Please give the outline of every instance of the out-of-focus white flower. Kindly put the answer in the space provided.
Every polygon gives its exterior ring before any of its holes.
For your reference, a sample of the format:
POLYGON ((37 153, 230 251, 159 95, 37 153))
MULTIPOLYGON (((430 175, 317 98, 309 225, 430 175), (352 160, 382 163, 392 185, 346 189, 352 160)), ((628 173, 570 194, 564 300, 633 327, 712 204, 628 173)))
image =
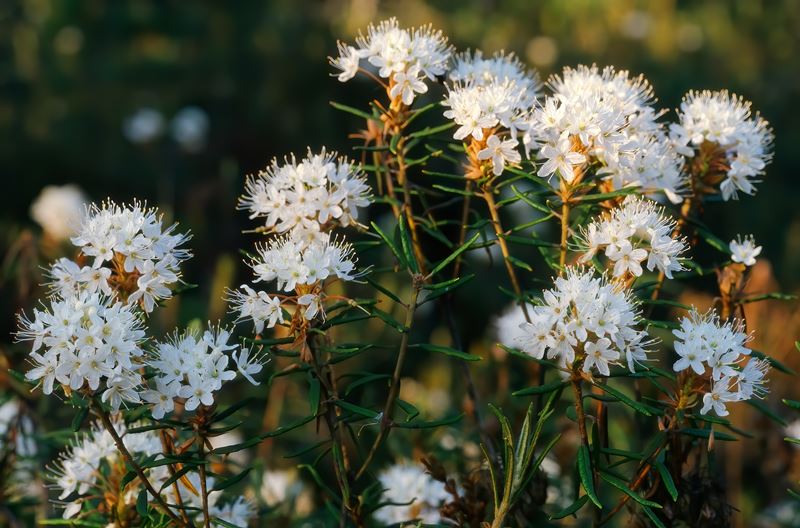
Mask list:
POLYGON ((441 522, 441 517, 439 511, 441 504, 447 500, 449 496, 443 483, 435 480, 420 467, 409 463, 398 463, 382 471, 378 477, 380 483, 383 490, 382 501, 394 504, 381 507, 373 513, 376 521, 389 525, 416 520, 420 520, 427 524, 433 524, 441 522))
POLYGON ((741 263, 748 267, 756 264, 756 257, 761 254, 762 246, 756 246, 754 237, 751 235, 744 237, 738 235, 736 239, 730 241, 729 246, 732 256, 731 258, 733 262, 741 263))
POLYGON ((61 186, 47 186, 43 188, 39 195, 32 204, 30 210, 30 215, 42 228, 47 235, 58 241, 67 240, 73 235, 78 227, 88 199, 84 193, 78 186, 72 184, 61 186))
POLYGON ((123 121, 122 130, 125 137, 134 144, 145 144, 151 142, 156 139, 164 132, 165 122, 163 115, 158 111, 149 107, 144 107, 137 110, 123 121))
POLYGON ((176 114, 172 120, 170 127, 172 137, 177 142, 187 151, 194 152, 201 150, 205 145, 210 125, 208 114, 201 108, 194 106, 190 106, 182 109, 176 114))
POLYGON ((300 495, 303 490, 303 486, 296 469, 288 469, 286 470, 265 470, 262 476, 262 482, 260 490, 260 496, 264 503, 272 509, 284 503, 292 502, 300 495))
MULTIPOLYGON (((517 340, 525 334, 521 328, 526 321, 524 312, 519 304, 515 302, 509 305, 494 321, 494 335, 498 342, 506 346, 511 347, 517 346, 517 340)), ((528 305, 527 310, 532 311, 533 305, 528 305)))

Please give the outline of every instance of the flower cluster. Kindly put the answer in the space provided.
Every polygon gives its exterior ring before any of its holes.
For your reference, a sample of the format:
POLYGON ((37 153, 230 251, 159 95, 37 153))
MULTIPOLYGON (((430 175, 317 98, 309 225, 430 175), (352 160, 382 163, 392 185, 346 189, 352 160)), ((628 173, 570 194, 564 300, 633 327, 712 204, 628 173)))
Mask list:
POLYGON ((420 467, 406 463, 398 463, 384 470, 379 474, 378 479, 383 489, 382 501, 392 503, 376 510, 374 516, 377 521, 385 525, 393 525, 415 520, 419 520, 426 524, 436 524, 442 522, 439 511, 440 507, 449 497, 444 484, 435 480, 420 467))
POLYGON ((522 324, 523 335, 517 338, 517 346, 526 353, 538 359, 556 359, 562 368, 571 369, 576 359, 583 359, 583 371, 589 373, 593 369, 604 375, 610 375, 609 365, 626 361, 629 369, 635 372, 635 364, 646 360, 647 334, 635 328, 641 319, 638 308, 628 291, 621 291, 603 278, 595 276, 591 272, 570 267, 563 277, 555 278, 555 288, 544 292, 543 304, 532 308, 531 323, 522 324))
POLYGON ((753 266, 756 262, 756 257, 762 252, 762 246, 757 246, 754 237, 750 235, 743 238, 739 235, 736 239, 730 241, 729 246, 732 256, 731 258, 733 262, 744 264, 746 266, 753 266))
MULTIPOLYGON (((254 271, 256 282, 275 282, 279 291, 290 292, 295 291, 297 296, 291 300, 302 309, 305 320, 310 320, 319 314, 324 315, 322 304, 324 293, 321 286, 324 281, 332 277, 344 280, 352 280, 355 276, 355 258, 352 247, 346 243, 338 241, 325 232, 318 237, 308 241, 289 236, 272 240, 258 249, 258 256, 250 263, 254 271)), ((269 328, 284 320, 282 308, 288 296, 271 296, 263 291, 257 291, 247 285, 242 285, 239 290, 230 292, 230 300, 239 320, 253 320, 257 332, 262 332, 265 322, 269 328)))
POLYGON ((345 158, 337 158, 335 151, 330 153, 323 149, 318 155, 309 151, 307 157, 298 162, 294 156, 282 164, 274 160, 266 169, 247 179, 245 194, 239 199, 239 208, 248 211, 251 219, 264 218, 264 228, 271 232, 284 233, 293 230, 319 232, 326 224, 335 223, 344 227, 357 222, 358 208, 368 205, 370 201, 370 190, 362 170, 345 158))
POLYGON ((658 270, 671 280, 673 271, 679 271, 684 269, 679 260, 679 256, 687 250, 688 246, 683 238, 672 238, 676 222, 663 214, 663 209, 648 199, 629 196, 620 207, 613 209, 609 216, 598 219, 589 224, 583 236, 584 242, 588 249, 581 261, 587 262, 599 251, 603 250, 605 255, 614 265, 612 273, 614 277, 623 277, 629 274, 637 278, 643 273, 642 262, 647 259, 646 267, 649 271, 658 270))
POLYGON ((529 152, 535 149, 544 162, 537 173, 542 177, 549 177, 557 172, 564 181, 571 183, 580 175, 587 163, 596 161, 602 166, 597 173, 609 179, 613 188, 638 185, 646 192, 663 191, 672 201, 680 201, 679 193, 685 185, 682 170, 682 161, 669 147, 663 126, 656 121, 660 114, 653 108, 654 98, 652 87, 643 77, 631 78, 627 71, 617 71, 610 67, 600 70, 596 67, 580 66, 576 69, 566 68, 561 76, 555 76, 548 82, 553 92, 531 115, 528 130, 523 139, 529 152))
MULTIPOLYGON (((67 519, 75 517, 84 509, 84 505, 100 497, 113 503, 107 506, 119 508, 120 503, 134 509, 141 485, 138 479, 131 480, 121 491, 116 488, 105 490, 108 481, 118 482, 128 470, 123 461, 111 434, 98 423, 93 425, 88 434, 80 435, 72 445, 62 452, 54 466, 52 476, 61 501, 65 501, 63 517, 67 519), (104 493, 95 492, 103 489, 104 493)), ((117 419, 112 422, 115 430, 130 454, 136 458, 157 457, 162 455, 163 449, 158 433, 154 431, 131 433, 123 422, 117 419)), ((210 515, 238 526, 246 526, 255 513, 251 504, 241 497, 232 503, 221 505, 217 504, 221 495, 220 491, 212 491, 208 497, 210 515)), ((201 489, 197 472, 188 472, 185 477, 194 488, 190 490, 182 478, 177 481, 181 496, 181 501, 198 510, 202 507, 200 495, 195 491, 201 489)), ((171 475, 166 464, 144 470, 148 479, 155 489, 161 489, 171 475)), ((174 486, 169 486, 163 492, 169 503, 177 503, 174 486)), ((208 477, 207 486, 213 489, 214 477, 208 477)))
MULTIPOLYGON (((100 424, 96 422, 88 433, 78 436, 75 442, 62 453, 55 464, 52 477, 56 487, 60 492, 58 498, 63 501, 77 493, 77 497, 65 503, 63 517, 67 519, 76 516, 81 510, 85 501, 90 500, 86 495, 95 488, 101 485, 101 467, 104 462, 113 468, 122 462, 113 438, 100 424)), ((162 448, 157 433, 150 431, 132 434, 127 434, 125 424, 118 420, 113 424, 117 433, 123 440, 124 445, 132 455, 150 456, 161 454, 162 448)), ((136 482, 132 482, 119 499, 130 506, 135 503, 138 493, 136 482)), ((148 479, 165 481, 169 476, 166 465, 148 469, 148 479)))
POLYGON ((470 138, 477 145, 474 150, 478 161, 491 160, 493 175, 500 175, 507 165, 519 163, 522 157, 517 150, 519 132, 526 129, 530 109, 535 102, 538 89, 538 81, 536 75, 528 71, 513 54, 497 54, 486 60, 479 50, 472 54, 467 53, 458 56, 455 66, 449 75, 448 93, 443 103, 448 108, 443 115, 459 125, 453 137, 460 140, 470 138))
POLYGON ((65 298, 53 298, 50 307, 43 310, 35 309, 33 320, 20 316, 20 329, 17 335, 18 340, 33 341, 30 357, 33 367, 26 375, 26 379, 41 383, 45 394, 52 393, 55 381, 72 391, 87 387, 92 391, 98 390, 103 382, 102 399, 110 404, 116 411, 123 401, 140 402, 136 388, 143 381, 137 369, 141 364, 142 351, 141 344, 145 337, 141 319, 131 306, 125 305, 113 298, 96 293, 83 293, 65 298))
POLYGON ((739 191, 751 195, 755 192, 755 178, 761 175, 772 157, 771 151, 773 136, 767 121, 757 115, 751 115, 751 104, 740 97, 725 91, 714 92, 706 90, 700 92, 690 90, 681 104, 678 123, 670 126, 670 137, 678 152, 692 159, 699 154, 709 154, 703 150, 721 149, 724 158, 722 170, 724 178, 719 187, 723 200, 736 199, 739 191))
POLYGON ((214 393, 220 389, 224 383, 235 378, 238 371, 253 384, 257 384, 252 376, 262 369, 261 359, 258 355, 250 356, 249 350, 242 349, 236 344, 229 344, 230 333, 222 328, 208 330, 200 337, 197 332, 189 331, 182 334, 176 334, 170 339, 157 345, 153 354, 147 359, 147 363, 155 372, 152 381, 156 387, 142 392, 142 399, 152 404, 152 416, 158 420, 174 410, 174 398, 185 398, 185 410, 192 411, 203 405, 208 407, 215 403, 214 393), (230 363, 231 356, 236 367, 230 363))
POLYGON ((395 17, 377 24, 368 26, 367 36, 361 35, 356 39, 356 46, 338 43, 339 57, 329 59, 331 64, 342 72, 337 75, 340 81, 345 82, 353 78, 360 69, 361 60, 365 59, 371 65, 376 68, 380 77, 389 79, 389 94, 393 99, 400 100, 406 105, 411 105, 417 94, 426 93, 428 89, 425 78, 432 80, 445 73, 452 51, 444 34, 440 31, 434 31, 430 25, 412 29, 401 29, 395 17))
POLYGON ((114 290, 129 304, 140 304, 147 313, 151 312, 158 301, 171 297, 172 293, 169 287, 176 283, 180 278, 179 264, 190 256, 190 251, 178 248, 189 239, 188 235, 174 233, 177 224, 164 228, 162 218, 155 209, 147 209, 137 203, 130 205, 117 205, 112 202, 105 202, 99 207, 93 205, 87 212, 72 242, 81 249, 83 256, 95 258, 90 269, 60 260, 50 272, 54 280, 53 287, 60 296, 65 297, 85 289, 92 291, 99 289, 106 292, 114 290), (103 267, 106 263, 111 267, 103 267))
POLYGON ((686 317, 682 318, 679 329, 672 331, 676 338, 674 348, 679 357, 672 367, 677 373, 689 369, 699 376, 707 376, 710 387, 703 397, 703 405, 700 412, 705 414, 712 410, 719 416, 727 416, 726 403, 748 400, 753 397, 761 397, 766 391, 766 375, 770 367, 766 360, 750 357, 751 352, 746 346, 751 338, 744 331, 741 322, 721 322, 717 314, 711 310, 703 315, 694 310, 686 317))

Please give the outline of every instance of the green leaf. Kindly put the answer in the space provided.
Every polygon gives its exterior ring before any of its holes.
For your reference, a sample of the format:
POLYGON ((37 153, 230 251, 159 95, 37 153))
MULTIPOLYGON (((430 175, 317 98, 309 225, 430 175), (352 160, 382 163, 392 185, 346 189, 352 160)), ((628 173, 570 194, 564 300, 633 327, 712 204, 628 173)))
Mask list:
POLYGON ((512 393, 512 396, 518 397, 523 396, 546 394, 560 389, 570 384, 569 381, 558 380, 542 385, 519 390, 512 393))
POLYGON ((312 416, 305 417, 290 424, 283 426, 281 426, 270 432, 260 435, 259 438, 262 439, 276 437, 284 434, 290 431, 300 427, 315 419, 315 416, 311 415, 312 416))
POLYGON ((388 297, 395 302, 399 304, 404 305, 403 301, 395 294, 368 276, 364 276, 364 280, 373 287, 388 297))
POLYGON ((606 384, 594 383, 594 385, 610 395, 616 398, 621 402, 627 405, 633 409, 647 416, 652 416, 653 413, 658 411, 640 402, 634 400, 619 390, 606 384))
POLYGON ((406 215, 401 215, 398 223, 401 245, 406 263, 413 273, 418 273, 419 269, 416 257, 414 253, 412 238, 408 228, 406 215))
POLYGON ((380 117, 371 115, 363 111, 337 102, 331 101, 330 103, 334 108, 367 120, 371 120, 375 121, 380 122, 380 117))
POLYGON ((787 399, 782 399, 782 402, 789 407, 796 410, 800 410, 800 401, 787 399))
POLYGON ((160 487, 159 492, 167 488, 176 482, 185 475, 191 471, 196 470, 197 466, 191 465, 185 465, 182 467, 168 478, 160 487))
POLYGON ((561 519, 570 515, 574 515, 578 511, 589 501, 590 497, 587 495, 583 495, 570 505, 563 509, 555 513, 548 516, 550 520, 556 520, 561 519))
POLYGON ((456 124, 451 122, 439 126, 433 127, 427 127, 419 131, 414 132, 408 135, 408 138, 412 139, 417 138, 421 138, 437 134, 437 133, 446 131, 453 127, 456 124))
POLYGON ((449 347, 440 345, 428 344, 413 344, 408 348, 420 348, 426 351, 444 354, 449 356, 468 361, 479 361, 483 358, 479 356, 471 354, 449 347))
POLYGON ((335 400, 334 403, 343 409, 353 413, 367 418, 374 419, 378 417, 380 413, 342 400, 335 400))
POLYGON ((394 243, 380 228, 375 222, 371 222, 371 227, 378 235, 389 248, 399 263, 406 264, 401 253, 394 243))
POLYGON ((673 502, 677 501, 678 495, 678 491, 674 482, 667 468, 659 459, 653 462, 661 478, 662 482, 666 488, 671 497, 673 502))
POLYGON ((637 493, 629 488, 627 483, 608 473, 601 471, 600 474, 601 478, 630 497, 635 501, 641 505, 644 506, 656 508, 662 508, 662 506, 655 502, 647 500, 637 493))
POLYGON ((252 467, 248 467, 234 476, 227 479, 221 481, 214 485, 211 491, 220 491, 234 485, 242 480, 252 469, 252 467))
POLYGON ((594 486, 591 459, 588 447, 582 444, 578 449, 577 460, 578 471, 581 483, 589 498, 598 508, 602 509, 602 504, 596 494, 594 486))
POLYGON ((789 301, 798 299, 796 295, 787 294, 779 292, 774 292, 765 294, 751 296, 740 300, 739 302, 742 304, 757 302, 764 300, 780 300, 789 301))
POLYGON ((136 505, 136 511, 141 517, 145 517, 147 515, 148 507, 147 490, 143 488, 139 493, 137 498, 136 505))
POLYGON ((125 487, 137 477, 137 473, 133 470, 129 470, 123 477, 120 482, 120 491, 123 491, 125 487))
POLYGON ((220 411, 216 413, 212 416, 211 423, 217 422, 221 421, 230 416, 236 412, 240 409, 255 401, 255 398, 245 398, 228 407, 224 410, 220 411))
POLYGON ((450 425, 459 421, 463 418, 464 414, 462 414, 431 421, 417 421, 396 423, 392 426, 395 427, 405 429, 423 429, 434 428, 447 425, 450 425))
POLYGON ((615 191, 605 193, 589 194, 572 198, 572 201, 582 204, 591 204, 606 201, 611 199, 636 193, 638 189, 634 187, 627 187, 622 189, 615 191))
POLYGON ((652 509, 646 506, 642 506, 642 509, 653 524, 657 528, 667 528, 663 523, 652 510, 652 509))
POLYGON ((71 425, 72 432, 77 432, 81 427, 82 424, 89 413, 90 408, 88 406, 80 408, 73 418, 71 425))
POLYGON ((789 424, 785 420, 761 401, 755 398, 752 398, 746 401, 747 404, 755 408, 760 412, 769 418, 783 427, 785 427, 789 424))
POLYGON ((437 273, 443 269, 451 262, 466 250, 480 238, 480 232, 477 232, 466 242, 447 257, 436 265, 433 269, 428 275, 429 278, 434 276, 437 273))
MULTIPOLYGON (((686 428, 678 430, 682 434, 698 438, 709 439, 712 429, 686 428)), ((715 440, 728 441, 738 441, 738 438, 733 435, 719 431, 714 430, 714 436, 715 440)))

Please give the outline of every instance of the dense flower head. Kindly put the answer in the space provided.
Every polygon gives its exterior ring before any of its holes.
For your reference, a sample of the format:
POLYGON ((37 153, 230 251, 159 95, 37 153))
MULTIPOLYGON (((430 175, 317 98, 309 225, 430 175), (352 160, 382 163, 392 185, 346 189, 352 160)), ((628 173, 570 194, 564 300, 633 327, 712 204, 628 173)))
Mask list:
POLYGON ((497 52, 492 57, 484 57, 482 50, 476 50, 472 53, 468 52, 460 53, 455 56, 454 63, 448 74, 449 80, 454 83, 462 83, 466 85, 485 86, 510 81, 525 93, 521 104, 530 107, 535 103, 539 88, 539 79, 537 73, 530 70, 512 53, 497 52))
POLYGON ((229 296, 233 312, 237 314, 237 320, 252 320, 258 333, 266 326, 270 328, 284 321, 283 308, 292 305, 303 310, 305 320, 311 320, 318 315, 324 316, 323 302, 324 296, 323 283, 333 278, 348 281, 357 277, 355 270, 356 259, 351 245, 333 238, 329 233, 320 233, 315 237, 308 240, 286 235, 272 240, 258 248, 258 255, 250 263, 255 275, 254 282, 275 283, 278 291, 292 292, 296 295, 269 294, 263 290, 257 290, 248 285, 242 285, 238 290, 230 291, 229 296))
POLYGON ((385 525, 391 525, 420 519, 424 524, 436 524, 442 521, 439 511, 440 506, 448 499, 449 495, 444 484, 434 479, 419 466, 406 463, 398 463, 385 469, 377 476, 383 490, 382 502, 388 502, 393 504, 384 506, 375 511, 374 516, 377 521, 385 525))
POLYGON ((530 317, 531 321, 522 324, 523 335, 518 338, 516 344, 522 351, 538 359, 545 357, 557 360, 562 368, 571 369, 577 358, 583 355, 583 371, 588 373, 593 370, 604 375, 610 375, 610 364, 626 364, 633 373, 637 364, 647 359, 646 347, 650 344, 646 333, 636 328, 641 319, 638 307, 629 293, 618 289, 617 285, 580 268, 568 268, 564 276, 556 278, 554 288, 544 292, 543 303, 534 307, 530 317))
MULTIPOLYGON (((51 470, 51 475, 64 507, 63 517, 67 519, 77 516, 84 507, 84 503, 93 501, 100 497, 113 497, 131 507, 135 506, 142 484, 137 478, 127 484, 124 490, 108 490, 109 482, 117 483, 128 470, 111 434, 99 422, 92 425, 88 433, 79 434, 70 446, 62 452, 51 470)), ((129 427, 117 417, 112 419, 112 425, 130 454, 137 459, 163 456, 163 447, 157 431, 128 432, 129 427)), ((242 496, 227 504, 220 504, 221 491, 211 491, 208 495, 209 514, 237 526, 246 526, 255 514, 252 504, 242 496)), ((199 473, 192 471, 177 481, 182 502, 198 511, 202 508, 202 498, 196 491, 201 489, 199 473), (191 490, 184 481, 184 477, 191 485, 191 490)), ((148 479, 155 489, 161 489, 171 476, 167 464, 144 469, 148 479)), ((168 486, 162 491, 166 502, 173 504, 178 503, 174 486, 168 486)), ((208 476, 207 487, 212 490, 216 479, 208 476)), ((202 521, 202 512, 196 518, 202 521)), ((133 423, 133 427, 146 424, 133 423)))
POLYGON ((156 209, 149 209, 136 202, 131 205, 119 205, 107 200, 99 206, 93 205, 88 208, 76 235, 71 239, 72 243, 80 248, 83 255, 94 259, 91 268, 98 272, 88 272, 81 266, 69 264, 62 259, 51 273, 55 281, 52 286, 63 296, 86 288, 103 290, 114 289, 130 304, 140 304, 146 312, 151 312, 158 301, 172 297, 170 287, 179 281, 180 275, 179 264, 192 255, 188 250, 179 248, 190 238, 187 234, 175 233, 177 223, 163 228, 163 219, 156 209))
POLYGON ((265 169, 247 179, 245 193, 239 200, 239 208, 248 211, 251 219, 264 218, 264 226, 269 232, 284 233, 295 230, 317 232, 332 224, 347 226, 357 222, 358 208, 370 204, 371 191, 360 168, 348 159, 323 149, 318 153, 313 153, 309 150, 307 156, 299 161, 293 156, 280 163, 275 160, 265 169))
POLYGON ((538 158, 545 161, 538 172, 539 176, 548 177, 556 173, 570 184, 589 161, 598 161, 601 166, 597 173, 608 179, 614 187, 639 186, 647 192, 664 191, 672 201, 680 201, 679 193, 685 185, 682 173, 682 160, 670 149, 663 126, 657 120, 661 114, 653 106, 655 101, 652 88, 642 76, 632 78, 627 71, 617 71, 610 66, 601 70, 595 66, 566 67, 561 76, 554 76, 549 82, 552 93, 531 115, 529 126, 523 140, 528 151, 536 150, 538 158))
POLYGON ((102 398, 117 410, 123 401, 137 403, 139 399, 136 387, 143 381, 137 371, 140 366, 143 353, 141 345, 145 337, 141 317, 133 308, 111 297, 96 292, 79 294, 62 299, 57 297, 52 298, 48 308, 34 310, 33 320, 20 316, 20 329, 16 337, 22 341, 33 341, 29 359, 34 367, 26 373, 26 379, 41 383, 45 394, 51 394, 56 382, 72 390, 77 390, 85 387, 93 391, 103 388, 102 398))
POLYGON ((231 336, 227 330, 220 327, 205 331, 202 335, 195 331, 174 334, 171 338, 156 345, 154 352, 149 355, 146 363, 156 372, 150 382, 154 387, 142 392, 142 398, 152 405, 152 416, 158 420, 173 411, 175 398, 185 399, 185 410, 192 411, 203 405, 209 407, 215 403, 215 392, 219 391, 224 383, 234 379, 237 375, 237 371, 254 384, 252 374, 260 372, 262 360, 256 355, 251 357, 249 350, 243 349, 237 344, 229 342, 231 336))
POLYGON ((610 213, 591 222, 584 231, 582 243, 588 248, 582 259, 585 263, 600 251, 613 263, 612 276, 624 278, 628 273, 638 278, 643 272, 642 265, 646 259, 646 268, 650 271, 657 269, 671 279, 673 271, 680 271, 684 269, 678 258, 688 249, 686 240, 671 236, 675 228, 675 221, 664 215, 663 209, 650 200, 630 195, 620 206, 612 209, 610 213))
POLYGON ((344 83, 353 78, 361 67, 361 61, 365 60, 376 69, 379 76, 390 80, 391 97, 402 99, 404 104, 410 105, 417 94, 427 92, 426 78, 432 80, 444 74, 452 53, 452 49, 446 37, 441 31, 435 30, 429 25, 411 29, 400 28, 395 17, 368 27, 367 34, 358 36, 355 47, 344 43, 338 43, 339 57, 329 59, 331 64, 340 71, 337 78, 344 83))
POLYGON ((680 320, 680 328, 672 331, 676 338, 674 348, 679 357, 672 367, 676 373, 689 369, 699 376, 708 377, 709 389, 703 396, 703 405, 700 412, 704 414, 713 409, 718 416, 727 416, 726 403, 748 400, 753 397, 761 397, 766 391, 766 375, 769 369, 769 364, 766 360, 751 357, 751 352, 747 345, 751 338, 744 330, 742 323, 738 321, 721 322, 717 314, 712 311, 701 314, 694 309, 688 315, 680 320))
POLYGON ((331 277, 336 277, 343 280, 350 280, 354 279, 355 258, 352 246, 344 242, 340 242, 327 233, 309 242, 290 237, 285 237, 272 240, 258 248, 258 258, 251 263, 257 282, 276 282, 279 290, 289 292, 295 290, 297 286, 312 286, 331 277))
POLYGON ((762 246, 757 246, 754 237, 750 235, 743 237, 738 234, 736 239, 730 241, 729 246, 732 256, 731 258, 733 262, 744 264, 746 266, 753 266, 756 262, 756 258, 761 254, 762 246))
POLYGON ((735 199, 740 191, 751 196, 755 191, 754 184, 772 158, 771 152, 773 135, 766 120, 751 111, 751 103, 727 91, 705 91, 690 91, 684 98, 679 111, 679 122, 670 126, 670 136, 678 152, 690 158, 694 158, 705 144, 710 143, 723 150, 726 162, 724 179, 720 185, 720 191, 724 200, 735 199))
MULTIPOLYGON (((92 425, 88 433, 77 435, 73 443, 61 453, 54 465, 51 477, 59 493, 58 500, 65 501, 63 518, 72 518, 80 512, 85 501, 90 500, 98 488, 104 485, 102 474, 104 462, 113 469, 121 460, 121 456, 110 433, 99 422, 92 425)), ((156 431, 150 431, 128 434, 124 423, 118 419, 113 421, 113 425, 128 451, 135 457, 157 455, 162 454, 162 446, 156 431)), ((147 469, 148 479, 152 482, 165 482, 169 475, 166 465, 147 469)), ((120 498, 130 505, 134 505, 137 499, 139 481, 135 480, 128 485, 126 492, 120 494, 120 498)))

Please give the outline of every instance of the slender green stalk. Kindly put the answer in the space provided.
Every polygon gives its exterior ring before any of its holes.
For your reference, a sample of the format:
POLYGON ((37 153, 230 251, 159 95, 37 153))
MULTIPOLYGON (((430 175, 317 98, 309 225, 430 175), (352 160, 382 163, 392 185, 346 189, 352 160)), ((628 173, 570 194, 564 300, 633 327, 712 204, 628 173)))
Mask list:
POLYGON ((391 383, 388 397, 385 404, 380 423, 380 429, 361 467, 355 475, 355 480, 359 479, 365 472, 391 429, 395 401, 400 394, 401 378, 402 372, 408 348, 410 331, 413 321, 421 285, 415 276, 414 281, 412 297, 407 307, 406 316, 404 325, 406 329, 402 335, 391 383))

